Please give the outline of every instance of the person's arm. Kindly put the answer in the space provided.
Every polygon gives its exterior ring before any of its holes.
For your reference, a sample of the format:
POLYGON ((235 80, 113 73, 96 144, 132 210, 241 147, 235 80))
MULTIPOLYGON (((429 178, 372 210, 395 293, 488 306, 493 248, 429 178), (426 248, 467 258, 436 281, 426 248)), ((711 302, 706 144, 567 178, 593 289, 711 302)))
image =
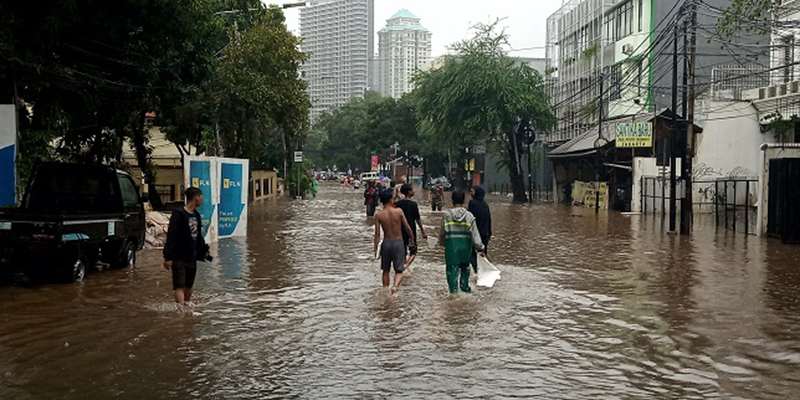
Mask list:
POLYGON ((469 221, 471 222, 470 230, 473 244, 474 248, 480 253, 483 253, 484 249, 484 245, 483 245, 479 230, 475 220, 473 216, 469 221))
POLYGON ((490 208, 487 213, 488 215, 488 235, 487 240, 491 238, 492 236, 492 224, 491 213, 490 208))
POLYGON ((177 234, 179 214, 177 212, 173 212, 170 218, 165 245, 163 250, 164 262, 164 267, 168 269, 172 267, 174 259, 174 255, 173 252, 177 234))
POLYGON ((409 237, 409 246, 413 247, 415 245, 415 241, 412 229, 407 220, 405 217, 404 212, 400 211, 402 218, 403 227, 408 235, 409 237))
POLYGON ((424 239, 427 239, 427 234, 423 225, 421 221, 421 217, 418 204, 415 204, 415 214, 416 222, 420 229, 421 234, 424 239))
POLYGON ((376 259, 378 259, 382 256, 378 253, 378 247, 380 242, 380 238, 381 224, 380 218, 376 218, 375 230, 374 237, 374 249, 373 254, 375 255, 376 259))
POLYGON ((447 215, 445 215, 442 219, 439 235, 439 242, 444 248, 446 241, 446 231, 445 233, 447 215))

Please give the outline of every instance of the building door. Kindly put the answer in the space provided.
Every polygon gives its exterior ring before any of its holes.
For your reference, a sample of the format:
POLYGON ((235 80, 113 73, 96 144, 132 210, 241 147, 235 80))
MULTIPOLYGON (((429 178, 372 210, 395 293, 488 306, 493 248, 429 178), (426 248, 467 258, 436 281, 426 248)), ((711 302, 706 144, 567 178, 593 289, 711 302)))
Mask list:
POLYGON ((781 238, 786 243, 800 243, 800 158, 787 158, 770 160, 769 193, 768 216, 768 227, 767 232, 769 236, 781 238))

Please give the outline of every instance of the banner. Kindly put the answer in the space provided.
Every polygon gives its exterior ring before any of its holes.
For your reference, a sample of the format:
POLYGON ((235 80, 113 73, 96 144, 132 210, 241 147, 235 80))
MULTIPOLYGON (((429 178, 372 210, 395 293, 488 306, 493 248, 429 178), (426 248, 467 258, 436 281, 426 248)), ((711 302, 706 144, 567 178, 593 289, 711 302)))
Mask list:
POLYGON ((641 123, 620 123, 616 124, 616 148, 653 147, 653 130, 651 122, 643 122, 641 123))
POLYGON ((249 183, 249 160, 233 159, 217 159, 220 181, 220 196, 218 220, 219 224, 219 238, 247 236, 247 212, 249 183))
POLYGON ((14 105, 8 104, 4 104, 0 106, 0 207, 12 206, 16 206, 16 146, 17 128, 16 113, 14 105))
POLYGON ((185 162, 188 167, 184 170, 185 184, 185 188, 194 187, 199 188, 203 193, 203 205, 197 210, 201 214, 203 231, 202 233, 207 243, 211 243, 216 241, 218 237, 218 232, 217 205, 219 202, 216 188, 213 184, 216 180, 216 163, 215 159, 206 157, 191 157, 187 156, 185 162))
POLYGON ((378 171, 379 169, 379 160, 378 156, 374 155, 372 156, 371 157, 371 171, 378 171))

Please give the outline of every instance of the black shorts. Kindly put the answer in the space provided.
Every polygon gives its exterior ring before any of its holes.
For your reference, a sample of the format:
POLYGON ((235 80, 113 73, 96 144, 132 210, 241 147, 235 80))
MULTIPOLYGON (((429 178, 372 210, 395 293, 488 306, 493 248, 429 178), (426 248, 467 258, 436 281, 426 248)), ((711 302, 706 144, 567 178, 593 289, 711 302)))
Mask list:
POLYGON ((189 289, 193 288, 197 270, 197 262, 175 261, 171 269, 172 273, 173 290, 180 289, 189 289))

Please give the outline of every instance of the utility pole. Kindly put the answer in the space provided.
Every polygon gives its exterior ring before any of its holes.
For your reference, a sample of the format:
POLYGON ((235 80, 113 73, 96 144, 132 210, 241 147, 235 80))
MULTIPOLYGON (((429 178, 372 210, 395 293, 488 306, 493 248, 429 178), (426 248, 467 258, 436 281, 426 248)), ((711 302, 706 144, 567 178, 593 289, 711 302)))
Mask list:
MULTIPOLYGON (((685 19, 683 25, 682 64, 682 72, 681 94, 682 98, 681 105, 681 122, 680 126, 683 128, 680 132, 684 140, 684 150, 681 156, 681 179, 686 187, 687 178, 685 165, 687 160, 686 147, 687 122, 688 88, 688 64, 689 38, 688 34, 689 24, 689 20, 685 19)), ((680 221, 680 232, 683 236, 689 234, 686 223, 687 213, 692 206, 690 200, 688 206, 685 194, 681 200, 680 221)))
POLYGON ((528 197, 529 203, 533 203, 533 197, 532 174, 532 160, 531 143, 531 139, 529 136, 527 142, 527 148, 528 152, 527 156, 528 160, 528 197))
POLYGON ((598 100, 599 104, 598 109, 598 138, 594 147, 596 152, 595 157, 595 168, 596 172, 595 187, 595 210, 596 214, 599 214, 600 206, 600 174, 601 162, 600 153, 601 149, 600 145, 603 138, 602 134, 603 132, 603 92, 604 90, 602 69, 598 74, 599 78, 599 93, 598 100))
POLYGON ((678 44, 679 28, 677 23, 674 28, 673 53, 672 84, 672 109, 673 119, 672 134, 670 140, 669 162, 670 166, 670 195, 669 204, 670 208, 669 219, 669 232, 676 232, 677 207, 676 190, 676 165, 677 139, 680 131, 678 121, 677 103, 678 99, 678 44))
POLYGON ((692 188, 693 170, 693 159, 695 148, 694 121, 695 109, 695 76, 697 37, 696 38, 697 16, 697 6, 695 0, 690 0, 691 24, 690 22, 691 36, 689 66, 688 98, 687 127, 686 150, 685 162, 682 164, 685 186, 685 190, 682 216, 681 225, 681 234, 691 234, 693 222, 693 192, 692 188))

